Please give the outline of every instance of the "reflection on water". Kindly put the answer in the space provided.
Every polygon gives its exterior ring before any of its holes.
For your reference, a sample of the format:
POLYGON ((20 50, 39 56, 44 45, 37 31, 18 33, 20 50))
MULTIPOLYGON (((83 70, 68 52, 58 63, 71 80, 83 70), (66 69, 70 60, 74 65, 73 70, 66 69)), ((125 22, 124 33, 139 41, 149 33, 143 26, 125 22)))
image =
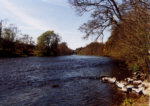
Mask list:
POLYGON ((0 59, 0 105, 23 106, 29 105, 44 106, 109 106, 118 104, 122 101, 123 97, 121 93, 117 91, 115 86, 111 86, 106 83, 101 83, 97 78, 102 75, 117 76, 121 77, 120 69, 116 66, 114 62, 108 58, 104 57, 88 56, 78 56, 74 55, 72 56, 50 57, 38 57, 18 58, 0 59), (56 84, 60 87, 51 88, 50 84, 56 84))

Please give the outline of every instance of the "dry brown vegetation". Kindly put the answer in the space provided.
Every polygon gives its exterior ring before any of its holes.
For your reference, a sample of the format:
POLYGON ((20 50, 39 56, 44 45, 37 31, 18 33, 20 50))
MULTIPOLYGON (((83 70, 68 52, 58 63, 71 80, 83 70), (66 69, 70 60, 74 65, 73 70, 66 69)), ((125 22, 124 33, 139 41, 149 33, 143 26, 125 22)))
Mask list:
POLYGON ((126 98, 120 106, 149 106, 149 97, 147 96, 142 96, 140 97, 132 99, 134 98, 126 98))
POLYGON ((79 52, 77 53, 81 55, 85 55, 98 56, 103 56, 103 49, 104 45, 102 43, 95 42, 88 44, 86 47, 82 48, 76 52, 79 52))
POLYGON ((59 35, 55 34, 54 31, 48 31, 44 33, 40 36, 39 35, 37 45, 35 45, 33 39, 29 35, 25 34, 21 34, 17 27, 13 25, 12 24, 7 27, 3 27, 5 26, 3 25, 4 21, 0 21, 0 57, 24 56, 53 56, 64 55, 68 55, 73 53, 71 49, 70 50, 65 42, 59 44, 60 39, 59 35))
POLYGON ((68 55, 73 54, 73 50, 72 50, 69 48, 68 47, 66 42, 63 42, 59 44, 58 47, 58 55, 68 55))
POLYGON ((16 26, 11 24, 12 25, 8 25, 8 27, 4 27, 3 22, 4 24, 4 21, 0 21, 0 57, 16 56, 31 56, 33 55, 33 51, 35 46, 34 47, 34 42, 30 36, 26 34, 21 35, 23 34, 21 34, 16 26))
POLYGON ((111 31, 111 36, 107 42, 106 43, 104 49, 104 55, 110 56, 118 60, 124 61, 128 66, 129 69, 135 71, 139 71, 139 70, 143 71, 148 74, 148 70, 150 61, 149 62, 148 55, 148 51, 150 48, 150 1, 148 0, 69 0, 71 5, 73 6, 80 15, 82 15, 87 12, 91 13, 91 18, 88 22, 83 24, 80 28, 80 30, 86 34, 84 38, 95 35, 96 39, 101 38, 103 38, 105 29, 110 29, 111 31))
POLYGON ((150 27, 148 23, 149 23, 149 18, 146 12, 140 9, 142 8, 139 8, 135 10, 128 13, 126 17, 127 17, 125 21, 120 23, 119 25, 112 28, 112 32, 111 36, 105 45, 105 54, 120 60, 124 60, 130 70, 134 70, 134 69, 146 71, 148 70, 148 64, 149 62, 148 57, 149 41, 150 43, 149 34, 149 27, 150 27))

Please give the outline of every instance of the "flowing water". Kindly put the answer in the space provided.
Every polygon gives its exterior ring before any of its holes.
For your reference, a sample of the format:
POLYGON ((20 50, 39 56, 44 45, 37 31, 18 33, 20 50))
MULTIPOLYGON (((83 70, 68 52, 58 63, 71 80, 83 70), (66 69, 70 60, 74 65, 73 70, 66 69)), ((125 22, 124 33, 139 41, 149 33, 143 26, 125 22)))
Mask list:
POLYGON ((116 65, 114 61, 110 59, 105 57, 87 56, 81 56, 74 55, 70 56, 50 57, 39 57, 17 58, 4 58, 0 59, 0 106, 105 106, 118 105, 123 99, 123 94, 118 91, 116 87, 107 83, 102 83, 98 78, 103 75, 110 76, 115 76, 119 79, 125 77, 125 71, 121 72, 122 70, 116 65), (57 85, 57 87, 50 87, 53 85, 57 85))

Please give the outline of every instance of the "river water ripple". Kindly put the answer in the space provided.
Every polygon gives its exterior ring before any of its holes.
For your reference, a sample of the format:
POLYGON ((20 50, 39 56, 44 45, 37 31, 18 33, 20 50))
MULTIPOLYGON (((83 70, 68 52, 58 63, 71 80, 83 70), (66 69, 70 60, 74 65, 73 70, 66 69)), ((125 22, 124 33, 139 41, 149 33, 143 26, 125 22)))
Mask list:
POLYGON ((70 56, 50 57, 39 57, 17 58, 6 58, 0 59, 0 106, 58 106, 104 106, 119 105, 123 98, 121 93, 117 90, 115 86, 112 86, 106 83, 100 82, 97 78, 103 75, 113 76, 117 76, 122 78, 120 70, 116 64, 110 59, 105 57, 87 56, 81 56, 74 55, 70 56), (51 87, 52 83, 58 85, 58 87, 54 88, 51 87))

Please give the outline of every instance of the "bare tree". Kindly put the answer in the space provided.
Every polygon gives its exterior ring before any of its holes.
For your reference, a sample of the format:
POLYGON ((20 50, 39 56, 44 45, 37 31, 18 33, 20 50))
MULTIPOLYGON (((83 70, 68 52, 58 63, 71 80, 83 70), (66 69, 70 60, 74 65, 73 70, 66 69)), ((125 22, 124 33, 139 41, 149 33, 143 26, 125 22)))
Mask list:
POLYGON ((85 33, 86 33, 85 38, 87 38, 91 35, 96 35, 96 41, 99 37, 103 37, 104 36, 104 32, 106 29, 111 27, 115 25, 116 26, 121 22, 126 19, 124 19, 124 15, 130 11, 134 10, 135 8, 140 6, 140 7, 148 9, 150 9, 150 1, 148 0, 69 0, 69 2, 76 10, 79 14, 80 15, 82 15, 87 12, 91 13, 91 17, 92 19, 88 21, 89 22, 83 24, 80 28, 81 31, 85 33))
POLYGON ((80 30, 86 34, 85 38, 87 38, 92 35, 96 35, 96 39, 97 39, 104 36, 104 31, 109 28, 110 28, 112 32, 111 31, 112 34, 110 38, 106 44, 108 44, 108 50, 110 47, 110 51, 107 52, 112 54, 108 55, 124 61, 125 61, 128 66, 131 70, 136 67, 137 68, 138 67, 142 70, 147 71, 149 67, 148 51, 150 48, 150 0, 69 0, 70 4, 74 7, 79 14, 80 15, 82 15, 87 12, 91 13, 91 18, 88 22, 83 24, 80 28, 80 30))
POLYGON ((15 42, 17 38, 18 30, 18 29, 15 25, 11 24, 10 23, 9 27, 4 28, 3 38, 12 42, 15 42))
POLYGON ((0 40, 2 37, 2 21, 0 21, 0 40))

